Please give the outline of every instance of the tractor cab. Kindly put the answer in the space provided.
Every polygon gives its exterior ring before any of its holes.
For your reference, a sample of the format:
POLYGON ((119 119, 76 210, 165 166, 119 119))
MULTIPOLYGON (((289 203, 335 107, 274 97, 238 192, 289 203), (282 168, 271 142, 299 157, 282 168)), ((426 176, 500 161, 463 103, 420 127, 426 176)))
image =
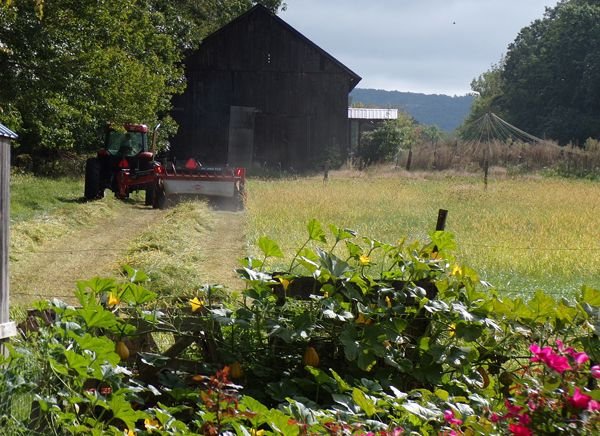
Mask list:
POLYGON ((105 150, 110 154, 114 156, 127 157, 131 157, 136 155, 143 151, 147 151, 147 141, 145 132, 131 131, 120 132, 122 131, 109 130, 106 135, 105 150))

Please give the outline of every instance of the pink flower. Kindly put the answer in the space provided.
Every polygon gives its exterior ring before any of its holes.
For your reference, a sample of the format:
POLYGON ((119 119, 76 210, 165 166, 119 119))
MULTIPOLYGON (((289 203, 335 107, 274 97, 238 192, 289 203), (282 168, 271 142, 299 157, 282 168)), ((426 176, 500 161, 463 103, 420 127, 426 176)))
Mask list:
POLYGON ((573 396, 568 399, 569 403, 574 407, 582 409, 587 409, 588 405, 593 398, 588 395, 582 393, 578 387, 576 387, 573 396))
POLYGON ((496 423, 500 421, 501 419, 501 418, 497 413, 493 412, 490 417, 490 420, 492 423, 496 423))
POLYGON ((526 414, 524 414, 519 416, 519 423, 523 425, 527 426, 532 423, 530 422, 532 421, 530 415, 526 414))
POLYGON ((527 427, 525 425, 517 424, 510 424, 509 426, 509 430, 513 435, 522 436, 532 436, 533 434, 531 430, 527 427))
POLYGON ((591 367, 591 375, 595 378, 597 379, 600 378, 600 365, 595 365, 591 367))
POLYGON ((513 405, 507 400, 505 400, 505 407, 507 408, 508 412, 506 416, 509 417, 517 417, 523 408, 524 407, 513 405))
POLYGON ((455 417, 454 412, 449 409, 444 411, 444 417, 445 421, 451 425, 458 425, 458 426, 462 425, 462 420, 459 419, 455 417))
POLYGON ((552 369, 557 372, 561 374, 567 370, 571 370, 572 369, 568 362, 568 359, 564 356, 560 356, 556 354, 552 354, 546 358, 545 363, 552 369))
MULTIPOLYGON (((546 347, 540 348, 537 344, 533 343, 529 349, 534 355, 530 360, 533 362, 544 362, 548 367, 561 374, 567 370, 571 370, 567 357, 555 353, 551 347, 546 347)), ((589 359, 585 353, 578 355, 579 360, 589 359)), ((561 341, 557 341, 559 349, 564 346, 561 341)), ((574 350, 570 350, 575 354, 574 350)))
POLYGON ((587 408, 588 411, 592 412, 600 410, 600 402, 599 402, 595 400, 590 400, 592 401, 589 401, 587 408))
POLYGON ((533 343, 529 348, 530 350, 534 355, 535 356, 530 359, 532 362, 545 362, 548 356, 550 356, 553 352, 552 347, 548 347, 540 348, 537 344, 533 343))
POLYGON ((579 366, 588 361, 589 361, 589 356, 584 352, 573 352, 571 355, 573 358, 576 364, 579 366))

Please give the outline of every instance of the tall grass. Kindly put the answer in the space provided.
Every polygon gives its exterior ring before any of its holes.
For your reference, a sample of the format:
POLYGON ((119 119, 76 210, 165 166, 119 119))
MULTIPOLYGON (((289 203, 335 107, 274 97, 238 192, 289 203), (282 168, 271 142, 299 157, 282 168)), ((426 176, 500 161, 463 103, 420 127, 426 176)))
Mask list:
MULTIPOLYGON (((545 171, 566 176, 596 179, 600 178, 600 145, 592 140, 588 140, 583 148, 574 146, 568 146, 562 147, 549 141, 536 144, 520 143, 507 143, 499 141, 482 142, 445 141, 437 144, 423 143, 413 146, 410 169, 429 171, 433 170, 482 171, 487 160, 487 165, 506 168, 509 173, 516 174, 528 174, 538 171, 545 171)), ((405 168, 408 160, 408 150, 403 150, 399 155, 397 161, 398 166, 405 168)))
POLYGON ((58 208, 72 210, 77 208, 83 193, 83 183, 81 179, 67 178, 49 178, 37 177, 25 174, 12 174, 10 179, 11 201, 10 205, 11 211, 11 221, 18 222, 45 215, 58 208))
POLYGON ((486 191, 480 179, 458 176, 416 177, 403 172, 370 174, 360 173, 332 174, 327 184, 319 178, 275 181, 252 181, 249 196, 247 237, 253 242, 264 233, 279 242, 289 255, 306 239, 305 223, 311 218, 356 230, 363 235, 393 243, 401 238, 424 239, 435 226, 438 208, 449 209, 446 229, 455 234, 458 245, 458 259, 479 271, 483 279, 508 292, 515 293, 529 293, 541 288, 553 293, 567 295, 585 283, 600 288, 600 241, 597 234, 600 224, 600 185, 594 182, 559 179, 523 178, 493 178, 486 191))

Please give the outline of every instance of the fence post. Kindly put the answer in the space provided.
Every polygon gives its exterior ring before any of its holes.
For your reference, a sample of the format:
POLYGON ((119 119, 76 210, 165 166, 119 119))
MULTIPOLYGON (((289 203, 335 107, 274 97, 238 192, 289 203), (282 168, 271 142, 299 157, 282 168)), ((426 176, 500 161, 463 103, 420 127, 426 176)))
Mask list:
POLYGON ((441 231, 445 230, 446 218, 447 218, 448 210, 443 209, 439 209, 438 214, 438 216, 435 230, 437 231, 441 231))
MULTIPOLYGON (((449 211, 444 209, 440 209, 439 208, 437 221, 435 230, 438 231, 444 231, 445 229, 446 220, 448 212, 449 211)), ((437 256, 438 250, 438 249, 437 245, 434 245, 432 252, 432 256, 437 256)))
POLYGON ((10 163, 10 139, 15 139, 16 135, 12 132, 0 124, 0 354, 4 355, 6 351, 3 343, 9 338, 16 335, 16 328, 15 323, 9 321, 9 278, 8 274, 9 254, 9 226, 10 222, 9 209, 10 198, 9 191, 10 163))

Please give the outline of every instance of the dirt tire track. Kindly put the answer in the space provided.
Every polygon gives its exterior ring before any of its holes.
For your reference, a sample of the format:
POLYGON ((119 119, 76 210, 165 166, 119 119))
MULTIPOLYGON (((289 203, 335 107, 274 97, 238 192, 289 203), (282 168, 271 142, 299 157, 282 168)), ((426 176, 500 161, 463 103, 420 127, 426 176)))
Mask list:
POLYGON ((91 226, 76 229, 72 232, 46 244, 38 250, 20 255, 18 261, 10 263, 11 292, 12 299, 22 304, 29 304, 36 300, 56 297, 68 302, 74 301, 73 293, 77 281, 89 279, 98 276, 109 277, 118 275, 120 266, 119 262, 131 241, 144 232, 164 216, 164 211, 156 210, 136 204, 125 204, 116 209, 114 215, 91 226))
POLYGON ((206 283, 220 284, 231 290, 243 290, 244 282, 238 278, 235 269, 239 267, 239 259, 245 255, 245 225, 246 215, 242 212, 213 211, 214 220, 211 231, 205 234, 202 246, 207 249, 202 262, 199 266, 206 283))

